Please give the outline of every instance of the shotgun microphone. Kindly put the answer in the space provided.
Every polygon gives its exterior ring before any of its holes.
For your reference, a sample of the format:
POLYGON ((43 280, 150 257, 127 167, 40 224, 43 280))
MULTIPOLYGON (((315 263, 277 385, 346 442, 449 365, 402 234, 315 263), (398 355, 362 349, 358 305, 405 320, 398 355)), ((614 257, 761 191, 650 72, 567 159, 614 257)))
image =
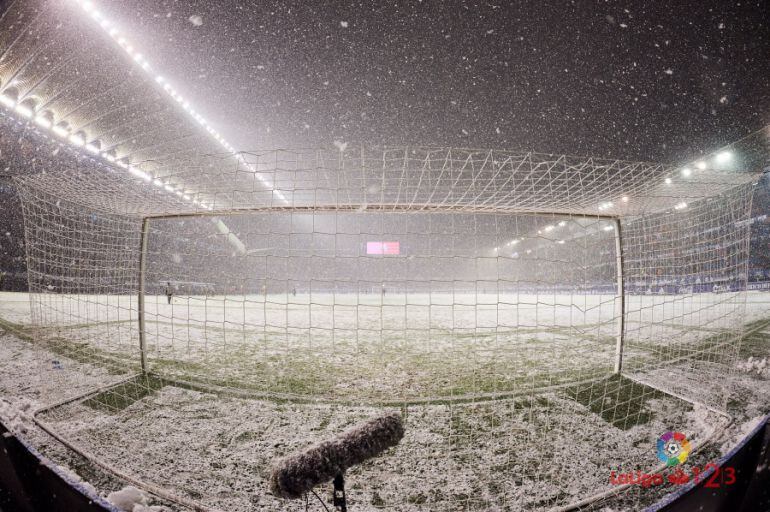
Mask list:
POLYGON ((270 488, 273 494, 281 498, 292 499, 300 498, 317 485, 330 481, 350 468, 380 454, 387 449, 397 445, 404 435, 404 429, 401 416, 396 413, 381 416, 359 424, 334 438, 323 441, 304 450, 281 459, 274 467, 269 480, 270 488))

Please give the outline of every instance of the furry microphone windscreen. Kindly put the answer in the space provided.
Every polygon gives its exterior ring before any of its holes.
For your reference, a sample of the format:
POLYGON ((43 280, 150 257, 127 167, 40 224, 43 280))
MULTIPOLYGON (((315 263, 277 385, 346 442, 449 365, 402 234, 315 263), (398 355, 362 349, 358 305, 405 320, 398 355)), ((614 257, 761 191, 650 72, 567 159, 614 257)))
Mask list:
POLYGON ((333 439, 324 441, 305 450, 280 460, 274 468, 269 481, 272 493, 279 497, 290 499, 300 498, 317 485, 330 481, 337 475, 352 467, 380 454, 387 449, 398 444, 404 434, 404 429, 400 414, 392 413, 357 425, 333 439))

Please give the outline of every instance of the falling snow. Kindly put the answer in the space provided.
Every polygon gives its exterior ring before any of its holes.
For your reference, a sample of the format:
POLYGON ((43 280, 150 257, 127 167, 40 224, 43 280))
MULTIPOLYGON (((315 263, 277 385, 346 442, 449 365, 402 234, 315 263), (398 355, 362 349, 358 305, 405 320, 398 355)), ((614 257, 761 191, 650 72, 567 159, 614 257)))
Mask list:
MULTIPOLYGON (((16 121, 19 106, 1 107, 0 154, 0 326, 33 324, 27 289, 27 255, 41 248, 28 245, 18 183, 60 172, 88 175, 113 146, 112 159, 127 157, 125 164, 155 166, 155 158, 201 131, 202 139, 216 133, 250 156, 268 148, 325 147, 341 160, 356 154, 360 146, 464 146, 607 156, 623 160, 687 162, 765 126, 770 108, 766 79, 770 70, 770 45, 765 2, 750 0, 731 10, 720 0, 696 2, 604 3, 591 9, 541 4, 408 2, 335 6, 267 0, 243 5, 169 0, 96 1, 121 29, 116 36, 64 9, 51 21, 44 12, 6 17, 11 60, 0 54, 3 65, 20 65, 0 89, 38 102, 36 111, 16 121), (44 128, 46 109, 51 109, 64 136, 44 128), (82 128, 84 135, 75 160, 70 143, 82 128), (30 144, 41 132, 50 141, 30 144), (35 18, 44 21, 39 27, 24 25, 35 18)), ((680 378, 681 394, 740 399, 734 423, 717 436, 717 415, 698 404, 690 408, 672 397, 650 400, 651 423, 626 430, 611 428, 589 409, 552 391, 539 397, 553 409, 527 404, 528 417, 512 399, 491 415, 484 404, 406 406, 411 427, 406 442, 390 458, 351 474, 355 496, 374 506, 384 497, 404 503, 403 510, 426 510, 441 493, 467 503, 469 488, 491 510, 511 509, 509 500, 536 505, 558 497, 585 495, 608 487, 604 473, 555 484, 558 467, 580 474, 586 465, 609 464, 595 446, 629 446, 608 462, 649 461, 653 439, 674 420, 701 436, 713 433, 723 453, 760 421, 770 402, 770 354, 741 354, 727 376, 716 372, 703 379, 680 378), (545 462, 532 440, 544 424, 560 458, 545 462), (536 483, 517 473, 525 463, 548 466, 536 483), (506 470, 516 484, 499 489, 497 476, 506 470), (473 450, 456 443, 464 436, 481 441, 473 450), (436 456, 450 446, 451 457, 436 456)), ((119 411, 100 411, 75 401, 51 417, 60 429, 133 474, 145 474, 180 493, 196 493, 224 510, 272 510, 277 503, 259 487, 271 460, 373 412, 371 408, 247 399, 167 386, 119 411), (168 456, 185 461, 169 470, 168 456)), ((133 486, 83 482, 74 469, 83 463, 36 428, 32 415, 38 407, 118 382, 128 376, 83 359, 83 354, 104 356, 80 339, 63 349, 27 340, 0 328, 0 418, 15 434, 27 436, 55 456, 64 474, 129 512, 168 511, 133 486)), ((103 345, 125 360, 136 355, 133 293, 108 297, 127 316, 105 326, 103 345)), ((770 231, 759 213, 770 211, 770 180, 757 187, 750 279, 770 282, 770 259, 765 250, 770 231)), ((169 308, 153 326, 158 355, 184 349, 190 365, 213 365, 194 342, 180 348, 179 312, 169 308)), ((393 383, 408 390, 425 375, 395 371, 408 354, 406 336, 388 374, 362 383, 375 391, 393 383)), ((60 299, 68 284, 60 279, 45 279, 37 290, 58 316, 71 314, 60 299)), ((519 302, 541 303, 545 296, 506 298, 516 306, 517 322, 536 324, 519 302)), ((747 307, 757 320, 766 316, 768 297, 759 291, 747 307)), ((549 350, 528 362, 549 365, 562 332, 549 332, 549 350)), ((196 257, 194 250, 170 252, 169 261, 183 269, 196 257)), ((671 386, 671 366, 647 374, 651 384, 671 386)), ((386 192, 386 183, 362 183, 361 188, 371 202, 386 192)), ((372 325, 398 325, 407 316, 380 314, 366 320, 372 325)), ((232 319, 223 315, 203 342, 214 343, 232 319)), ((650 294, 642 298, 676 308, 683 298, 650 294)), ((192 152, 224 154, 231 150, 215 141, 215 150, 195 141, 192 152)), ((77 303, 89 320, 100 304, 93 296, 77 303)), ((321 331, 333 332, 309 309, 300 316, 321 331)), ((50 216, 60 218, 68 202, 49 197, 50 216)), ((57 337, 97 328, 86 322, 57 331, 57 337)), ((575 305, 565 295, 565 319, 591 302, 575 305)), ((126 281, 137 280, 134 262, 123 262, 126 281)), ((160 184, 191 194, 173 175, 160 184)), ((344 307, 333 304, 333 321, 348 322, 344 307)), ((75 267, 82 263, 69 253, 56 264, 75 267)), ((458 349, 430 338, 441 354, 458 349)), ((599 407, 613 409, 619 402, 606 395, 599 407)), ((439 269, 450 282, 454 261, 439 269)), ((510 260, 525 260, 532 251, 521 249, 510 260)), ((278 373, 273 380, 293 382, 288 372, 278 373)), ((609 331, 607 343, 597 350, 615 350, 609 331)), ((524 364, 523 375, 533 379, 536 371, 524 364)), ((232 174, 256 174, 237 165, 232 174)), ((244 195, 260 193, 259 186, 241 190, 244 195)), ((17 10, 34 3, 6 2, 17 10)), ((426 161, 425 169, 441 168, 439 163, 426 161)), ((253 312, 269 313, 264 301, 253 312)), ((327 178, 321 170, 307 180, 327 178)), ((106 176, 106 166, 89 175, 106 176)), ((497 168, 479 167, 480 176, 497 168)), ((354 351, 328 357, 350 358, 354 351)), ((139 246, 131 239, 122 250, 139 246)), ((98 225, 98 215, 83 222, 98 225)))

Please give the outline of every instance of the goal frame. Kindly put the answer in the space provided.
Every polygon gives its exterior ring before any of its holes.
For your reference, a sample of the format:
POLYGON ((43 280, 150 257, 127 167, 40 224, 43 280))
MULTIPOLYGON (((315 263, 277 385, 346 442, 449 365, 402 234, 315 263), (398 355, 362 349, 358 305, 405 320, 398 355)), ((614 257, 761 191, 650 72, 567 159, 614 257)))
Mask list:
POLYGON ((620 216, 566 212, 562 211, 511 211, 492 208, 479 208, 453 207, 445 205, 404 205, 379 203, 375 204, 361 204, 306 206, 275 206, 213 210, 201 212, 143 216, 141 220, 141 228, 138 281, 138 320, 140 360, 142 373, 149 373, 147 361, 146 334, 146 311, 145 302, 147 259, 150 221, 157 220, 227 216, 255 213, 318 212, 379 212, 386 213, 391 212, 456 213, 521 215, 541 217, 560 216, 601 220, 613 223, 616 255, 616 295, 615 299, 616 333, 616 346, 613 375, 622 373, 625 335, 625 299, 623 242, 620 216))

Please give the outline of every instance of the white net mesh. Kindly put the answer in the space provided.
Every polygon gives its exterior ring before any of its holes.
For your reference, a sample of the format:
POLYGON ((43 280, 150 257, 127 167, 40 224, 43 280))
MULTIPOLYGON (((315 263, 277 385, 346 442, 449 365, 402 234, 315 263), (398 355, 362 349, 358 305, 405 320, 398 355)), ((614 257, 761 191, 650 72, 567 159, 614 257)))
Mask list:
POLYGON ((231 510, 278 506, 264 484, 272 460, 383 410, 398 408, 406 417, 407 437, 384 458, 351 470, 352 502, 360 508, 474 510, 560 507, 608 489, 609 468, 651 468, 657 464, 651 447, 662 431, 681 430, 697 445, 712 436, 730 397, 703 386, 701 380, 732 371, 744 323, 749 208, 757 161, 744 155, 723 166, 710 163, 684 180, 680 170, 661 165, 506 152, 402 148, 397 150, 268 152, 234 158, 194 155, 197 165, 158 171, 159 186, 79 159, 61 173, 18 178, 24 207, 36 335, 63 355, 91 368, 103 368, 102 385, 130 378, 112 388, 48 411, 45 421, 92 455, 207 506, 231 510), (144 323, 143 341, 138 326, 141 309, 144 323))

